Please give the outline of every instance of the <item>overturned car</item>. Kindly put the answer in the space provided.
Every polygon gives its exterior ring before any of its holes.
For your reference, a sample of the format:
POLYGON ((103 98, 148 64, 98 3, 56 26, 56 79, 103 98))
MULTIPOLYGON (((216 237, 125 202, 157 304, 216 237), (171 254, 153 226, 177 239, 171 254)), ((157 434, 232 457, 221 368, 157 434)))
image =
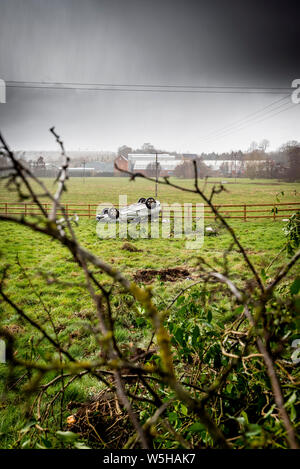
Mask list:
POLYGON ((159 201, 154 199, 153 197, 145 198, 141 197, 138 202, 122 208, 118 209, 114 207, 108 208, 104 208, 101 213, 96 215, 96 220, 99 222, 115 222, 138 221, 158 218, 159 214, 161 210, 161 205, 159 201))

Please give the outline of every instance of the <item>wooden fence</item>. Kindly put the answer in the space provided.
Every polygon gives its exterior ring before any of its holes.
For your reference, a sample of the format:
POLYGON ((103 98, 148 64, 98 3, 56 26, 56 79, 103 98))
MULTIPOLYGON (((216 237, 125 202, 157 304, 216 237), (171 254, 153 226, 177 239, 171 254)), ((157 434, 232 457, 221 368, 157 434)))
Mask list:
MULTIPOLYGON (((238 219, 244 220, 268 218, 273 220, 285 218, 291 215, 291 213, 300 210, 300 201, 298 202, 268 204, 216 204, 215 206, 225 218, 238 219)), ((22 203, 0 202, 0 214, 5 215, 37 215, 39 212, 39 207, 33 203, 22 203)), ((76 214, 80 217, 94 218, 96 216, 97 208, 100 204, 94 204, 64 203, 63 205, 68 216, 76 214)), ((166 207, 162 204, 161 218, 167 217, 170 218, 184 218, 184 211, 179 207, 166 207)), ((215 218, 210 207, 204 205, 204 211, 205 219, 215 218)), ((191 211, 187 216, 192 218, 196 217, 196 205, 193 203, 191 211)), ((42 203, 48 214, 51 209, 51 203, 42 203)), ((106 203, 101 203, 102 208, 106 203)))

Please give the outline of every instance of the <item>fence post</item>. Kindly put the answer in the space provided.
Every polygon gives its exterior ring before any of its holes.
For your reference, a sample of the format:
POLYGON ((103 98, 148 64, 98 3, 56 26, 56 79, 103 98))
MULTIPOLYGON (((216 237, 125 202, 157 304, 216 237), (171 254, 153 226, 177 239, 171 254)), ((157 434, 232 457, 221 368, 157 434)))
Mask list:
POLYGON ((8 213, 8 205, 6 201, 5 206, 5 215, 9 214, 8 213))
POLYGON ((90 207, 90 203, 88 206, 88 218, 92 217, 91 216, 90 207))
POLYGON ((246 223, 246 203, 244 206, 244 220, 246 223))
POLYGON ((24 206, 25 210, 24 214, 27 215, 27 205, 25 202, 24 206))
POLYGON ((276 205, 274 205, 273 210, 273 220, 276 221, 276 205))

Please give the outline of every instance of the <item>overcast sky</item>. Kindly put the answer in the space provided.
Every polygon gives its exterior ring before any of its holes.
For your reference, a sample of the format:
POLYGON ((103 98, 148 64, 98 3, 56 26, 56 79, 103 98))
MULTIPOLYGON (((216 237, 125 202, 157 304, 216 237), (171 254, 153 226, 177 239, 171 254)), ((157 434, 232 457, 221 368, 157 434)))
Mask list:
MULTIPOLYGON (((0 0, 0 78, 9 81, 72 83, 103 83, 126 85, 234 86, 290 88, 292 80, 300 77, 300 52, 299 1, 192 0, 0 0)), ((63 138, 67 149, 114 150, 124 143, 136 148, 144 142, 150 142, 159 148, 185 152, 245 150, 253 140, 270 139, 272 150, 289 139, 300 139, 300 105, 292 104, 289 97, 280 101, 284 94, 244 94, 129 91, 107 91, 8 87, 6 104, 0 104, 0 128, 13 148, 28 150, 57 149, 47 129, 54 124, 63 138), (247 121, 240 120, 250 115, 247 121)))

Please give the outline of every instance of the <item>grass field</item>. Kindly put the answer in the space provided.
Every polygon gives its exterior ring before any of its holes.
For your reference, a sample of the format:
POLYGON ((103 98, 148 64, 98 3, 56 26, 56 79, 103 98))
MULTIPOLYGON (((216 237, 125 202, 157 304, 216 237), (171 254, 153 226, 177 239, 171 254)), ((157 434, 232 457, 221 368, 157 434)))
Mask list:
MULTIPOLYGON (((141 252, 128 252, 121 249, 124 243, 123 239, 107 240, 102 240, 97 237, 95 220, 81 218, 76 232, 83 245, 106 260, 115 263, 125 271, 130 272, 140 268, 158 268, 170 266, 195 264, 195 251, 185 250, 185 239, 162 239, 156 240, 146 239, 130 240, 141 252)), ((127 194, 129 204, 143 195, 148 196, 154 194, 154 184, 148 181, 140 180, 129 182, 127 178, 85 178, 73 178, 68 183, 68 190, 62 198, 66 201, 76 203, 95 203, 106 202, 117 203, 119 194, 127 194)), ((42 237, 34 235, 23 228, 13 227, 12 225, 2 224, 1 231, 0 248, 6 260, 10 261, 18 252, 26 264, 33 264, 38 263, 39 267, 47 269, 56 264, 58 260, 64 257, 53 248, 53 243, 45 242, 42 237)), ((241 180, 236 184, 228 184, 226 192, 216 195, 214 200, 219 203, 275 203, 279 196, 281 202, 298 202, 300 195, 300 184, 278 183, 272 183, 268 180, 241 180)), ((279 220, 275 222, 268 220, 245 222, 233 220, 232 224, 239 234, 242 241, 257 265, 264 268, 280 248, 285 239, 282 230, 284 223, 279 220)), ((229 247, 231 241, 230 236, 221 229, 217 237, 206 237, 200 253, 207 255, 210 259, 222 256, 223 251, 229 247)), ((159 199, 163 202, 195 202, 200 201, 198 195, 177 191, 173 188, 159 185, 159 199)), ((0 201, 12 201, 17 199, 15 193, 8 192, 2 185, 0 201)), ((240 257, 238 253, 232 253, 236 267, 240 268, 240 257)), ((175 180, 186 187, 192 187, 192 182, 188 180, 181 181, 175 180)), ((53 180, 43 179, 48 188, 53 186, 53 180)), ((63 265, 68 270, 70 266, 63 265)))
MULTIPOLYGON (((132 252, 122 249, 125 239, 100 240, 96 233, 96 224, 94 219, 81 218, 79 224, 75 229, 77 236, 83 245, 106 261, 114 264, 124 272, 132 276, 137 269, 163 268, 179 266, 193 269, 197 263, 197 256, 203 256, 215 265, 222 258, 224 250, 229 248, 231 241, 230 235, 223 229, 218 228, 218 236, 205 236, 204 245, 199 252, 186 249, 186 238, 178 239, 172 237, 168 239, 138 239, 129 241, 140 251, 132 252)), ((66 254, 63 248, 39 235, 24 228, 1 222, 0 233, 1 264, 13 264, 16 255, 34 278, 37 269, 45 272, 50 271, 58 275, 73 276, 76 280, 76 269, 66 254)), ((127 178, 86 178, 85 182, 80 178, 73 178, 68 183, 68 192, 64 195, 64 199, 73 202, 91 202, 110 201, 117 204, 119 194, 128 194, 128 201, 133 202, 141 195, 153 195, 153 184, 146 181, 129 182, 127 178)), ((231 224, 236 230, 250 257, 259 270, 266 267, 283 245, 284 241, 283 227, 285 222, 269 220, 242 222, 232 219, 231 224)), ((272 184, 268 181, 244 181, 228 185, 228 191, 215 197, 224 203, 261 203, 274 202, 278 193, 284 191, 283 201, 299 201, 300 184, 276 183, 272 184)), ((171 187, 159 186, 159 197, 162 202, 195 201, 200 200, 195 195, 176 191, 171 187)), ((71 288, 57 296, 54 300, 60 310, 62 304, 69 306, 71 311, 75 304, 77 309, 84 308, 85 299, 75 297, 71 288)), ((22 276, 18 268, 14 267, 11 273, 13 280, 10 288, 18 297, 23 294, 24 282, 20 280, 22 276)), ((244 265, 239 254, 234 248, 229 257, 235 270, 243 269, 244 265)), ((1 200, 14 200, 16 194, 5 191, 2 186, 1 200)), ((271 271, 277 268, 283 259, 282 255, 273 265, 271 271)), ((44 180, 49 188, 54 181, 44 180)), ((185 186, 192 185, 191 181, 182 181, 185 186)), ((174 290, 175 286, 169 284, 167 290, 174 290)), ((41 279, 34 279, 39 285, 41 279)), ((51 288, 49 300, 52 294, 51 288)))
MULTIPOLYGON (((1 266, 10 265, 6 292, 17 303, 22 306, 31 317, 38 319, 47 325, 47 314, 41 306, 40 298, 50 311, 59 329, 60 337, 69 343, 69 349, 76 358, 90 357, 96 353, 97 345, 86 329, 86 321, 92 313, 93 309, 92 301, 87 293, 82 294, 80 285, 83 279, 69 253, 55 242, 50 240, 23 227, 3 222, 0 227, 0 240, 1 266), (58 278, 59 283, 51 281, 58 278)), ((153 281, 153 286, 159 297, 166 301, 191 282, 197 274, 198 255, 203 256, 215 268, 223 257, 223 252, 230 247, 231 241, 230 235, 218 226, 218 236, 206 236, 203 246, 200 251, 186 250, 185 239, 136 239, 129 242, 139 250, 132 252, 122 249, 125 239, 102 240, 97 237, 95 219, 80 219, 79 226, 74 229, 82 245, 106 261, 113 264, 132 278, 138 269, 165 269, 169 267, 185 267, 190 273, 190 277, 173 282, 162 282, 159 276, 153 281)), ((127 178, 86 178, 85 182, 80 178, 74 178, 68 182, 68 191, 64 196, 65 201, 79 203, 118 202, 118 194, 127 194, 129 204, 141 196, 149 196, 154 194, 153 183, 141 180, 129 183, 127 178)), ((281 221, 264 220, 247 222, 231 221, 250 258, 259 271, 267 266, 284 244, 284 235, 282 229, 285 223, 281 221)), ((215 196, 218 203, 275 203, 277 194, 283 191, 282 202, 299 202, 300 184, 274 183, 267 181, 252 181, 242 180, 235 184, 227 184, 228 192, 215 196)), ((24 423, 12 399, 10 403, 5 405, 0 412, 0 434, 2 447, 7 447, 24 423)), ((0 313, 9 312, 5 316, 4 325, 18 334, 20 355, 29 357, 33 331, 22 323, 11 308, 1 302, 0 313)), ((128 316, 124 316, 117 321, 116 337, 125 346, 130 341, 133 311, 130 310, 130 305, 115 304, 116 309, 122 311, 127 308, 128 316)), ((163 202, 195 202, 199 199, 192 194, 176 191, 170 187, 159 186, 159 199, 163 202)), ((85 400, 88 388, 91 393, 97 385, 92 378, 85 378, 68 388, 67 399, 85 400)), ((229 255, 232 277, 242 272, 241 279, 247 279, 248 273, 238 251, 234 248, 229 255)), ((134 330, 142 347, 148 339, 149 330, 142 328, 134 330)), ((0 201, 16 201, 15 194, 7 191, 1 186, 0 201)), ((271 267, 270 275, 276 271, 286 258, 284 252, 271 267)), ((187 187, 192 185, 192 181, 177 181, 187 187)), ((52 180, 43 180, 50 188, 53 184, 52 180)), ((297 273, 295 269, 290 274, 291 279, 297 273)), ((4 372, 4 365, 0 365, 0 374, 4 372)))
MULTIPOLYGON (((114 204, 118 203, 118 198, 120 194, 126 194, 128 199, 128 203, 133 203, 139 198, 145 196, 154 196, 155 192, 155 186, 152 182, 142 179, 137 179, 131 182, 125 177, 120 178, 114 177, 109 178, 71 178, 68 182, 68 190, 63 196, 63 201, 73 203, 93 203, 110 202, 114 204)), ((282 202, 298 202, 300 197, 300 183, 289 183, 266 180, 237 179, 237 183, 234 183, 234 179, 227 179, 226 191, 220 194, 216 194, 214 198, 215 202, 219 204, 262 203, 274 203, 278 194, 282 202), (284 196, 280 195, 284 191, 284 196)), ((179 192, 175 189, 171 187, 163 185, 158 185, 158 198, 163 202, 172 203, 180 201, 180 203, 189 202, 193 203, 199 202, 199 198, 196 194, 192 194, 185 192, 179 192)), ((0 201, 4 201, 13 202, 17 201, 15 192, 8 192, 2 183, 0 186, 0 201)), ((193 188, 193 180, 171 179, 169 180, 186 187, 193 188)), ((43 181, 50 190, 54 190, 53 183, 53 179, 44 178, 43 181)), ((206 193, 208 193, 213 185, 208 179, 206 193)), ((213 179, 220 182, 222 179, 213 179)))

